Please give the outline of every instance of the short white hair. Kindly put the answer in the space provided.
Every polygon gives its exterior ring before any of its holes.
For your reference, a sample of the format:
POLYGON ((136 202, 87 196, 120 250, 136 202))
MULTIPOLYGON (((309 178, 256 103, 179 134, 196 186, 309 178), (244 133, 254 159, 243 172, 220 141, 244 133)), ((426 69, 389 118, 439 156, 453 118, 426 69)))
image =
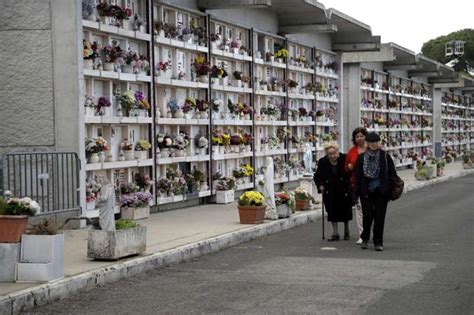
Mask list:
POLYGON ((339 145, 335 142, 326 142, 324 145, 324 150, 326 151, 332 148, 333 148, 338 151, 340 150, 340 149, 339 145))

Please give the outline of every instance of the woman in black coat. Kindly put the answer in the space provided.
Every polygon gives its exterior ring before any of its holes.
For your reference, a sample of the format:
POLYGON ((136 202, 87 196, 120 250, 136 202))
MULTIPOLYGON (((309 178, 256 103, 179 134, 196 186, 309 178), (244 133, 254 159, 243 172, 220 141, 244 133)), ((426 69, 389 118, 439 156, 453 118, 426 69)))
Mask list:
POLYGON ((379 148, 380 136, 375 133, 370 133, 366 136, 367 148, 366 152, 359 155, 357 160, 355 172, 356 177, 356 181, 353 194, 353 201, 360 197, 363 214, 363 231, 360 237, 362 240, 361 248, 366 250, 370 237, 370 230, 374 222, 373 235, 374 246, 376 251, 383 251, 383 237, 385 217, 391 189, 392 189, 396 174, 394 163, 390 155, 379 148))
POLYGON ((338 145, 334 143, 330 143, 325 146, 326 156, 319 160, 317 170, 314 179, 319 193, 323 193, 323 200, 328 216, 328 221, 332 222, 333 230, 333 235, 327 241, 336 241, 340 239, 337 223, 344 222, 344 240, 350 240, 348 221, 352 220, 352 195, 350 191, 350 180, 348 175, 344 169, 344 165, 346 157, 345 154, 340 154, 338 145))

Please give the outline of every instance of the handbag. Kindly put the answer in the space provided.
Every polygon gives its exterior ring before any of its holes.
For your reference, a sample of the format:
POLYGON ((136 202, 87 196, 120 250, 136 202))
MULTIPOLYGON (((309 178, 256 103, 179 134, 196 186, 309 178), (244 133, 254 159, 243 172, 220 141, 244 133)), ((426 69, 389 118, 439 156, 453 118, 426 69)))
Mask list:
MULTIPOLYGON (((389 199, 392 201, 399 199, 403 193, 404 189, 404 181, 396 174, 395 174, 392 187, 391 188, 389 194, 389 199)), ((386 168, 387 180, 388 178, 388 167, 387 154, 385 151, 386 168)))

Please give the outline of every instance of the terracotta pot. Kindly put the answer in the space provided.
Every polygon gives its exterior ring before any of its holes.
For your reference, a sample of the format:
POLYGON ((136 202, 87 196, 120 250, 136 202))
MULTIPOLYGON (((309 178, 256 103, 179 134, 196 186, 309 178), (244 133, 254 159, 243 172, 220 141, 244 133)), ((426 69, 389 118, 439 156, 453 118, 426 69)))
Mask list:
POLYGON ((28 221, 28 216, 20 215, 0 215, 0 243, 16 243, 20 242, 22 233, 25 233, 28 221))
POLYGON ((310 209, 309 208, 309 200, 295 200, 295 206, 296 210, 301 211, 310 209))
POLYGON ((266 207, 267 206, 264 205, 260 206, 238 206, 239 211, 240 223, 243 224, 259 224, 264 222, 264 219, 266 207))

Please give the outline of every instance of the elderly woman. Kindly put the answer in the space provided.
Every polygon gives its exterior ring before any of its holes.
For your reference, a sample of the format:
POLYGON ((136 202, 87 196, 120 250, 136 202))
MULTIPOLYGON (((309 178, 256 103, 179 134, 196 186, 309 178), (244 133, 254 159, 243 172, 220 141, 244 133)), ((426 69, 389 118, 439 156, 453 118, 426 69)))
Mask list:
MULTIPOLYGON (((359 154, 364 153, 366 149, 366 142, 365 138, 367 134, 367 130, 363 127, 359 127, 354 129, 352 133, 352 138, 353 146, 348 152, 346 157, 345 166, 346 172, 350 175, 351 188, 353 189, 355 185, 356 176, 355 175, 355 167, 359 154)), ((358 201, 355 206, 356 220, 359 233, 359 236, 363 233, 363 215, 361 206, 358 201)), ((356 244, 360 245, 362 243, 362 239, 360 237, 356 244)))
POLYGON ((367 146, 367 150, 358 157, 356 165, 356 180, 353 197, 355 201, 359 196, 361 201, 363 214, 363 231, 361 235, 362 240, 361 249, 367 249, 372 223, 374 223, 373 234, 373 240, 376 251, 383 251, 383 240, 384 224, 389 196, 396 174, 394 163, 390 155, 380 149, 379 144, 380 138, 377 133, 370 133, 366 136, 367 146))
POLYGON ((348 221, 352 220, 352 197, 350 191, 349 177, 344 169, 344 165, 346 158, 345 154, 339 154, 339 146, 335 143, 329 143, 325 145, 326 156, 318 161, 317 169, 314 178, 319 193, 323 193, 323 200, 328 216, 328 221, 332 223, 333 229, 333 235, 327 241, 338 241, 340 238, 338 231, 338 222, 344 222, 344 239, 349 241, 350 237, 348 221))

